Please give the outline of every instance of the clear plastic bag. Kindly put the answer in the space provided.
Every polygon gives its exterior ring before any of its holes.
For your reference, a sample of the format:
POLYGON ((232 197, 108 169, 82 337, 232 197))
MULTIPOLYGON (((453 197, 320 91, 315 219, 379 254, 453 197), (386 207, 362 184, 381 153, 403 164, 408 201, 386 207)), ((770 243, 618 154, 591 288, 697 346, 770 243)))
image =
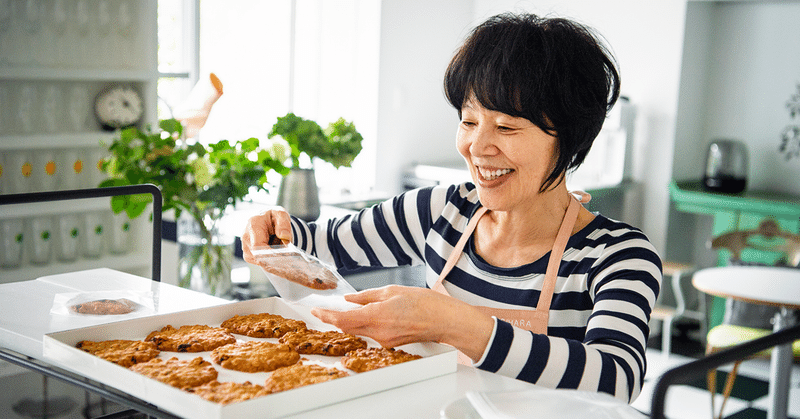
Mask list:
POLYGON ((307 306, 328 308, 340 310, 352 309, 361 306, 345 301, 344 296, 357 291, 337 272, 335 268, 304 252, 292 244, 285 245, 275 245, 253 248, 252 253, 257 265, 261 267, 281 298, 289 302, 302 304, 307 306))
POLYGON ((70 316, 104 316, 127 317, 137 317, 154 313, 153 293, 149 291, 113 290, 105 291, 79 292, 55 294, 51 314, 70 316))

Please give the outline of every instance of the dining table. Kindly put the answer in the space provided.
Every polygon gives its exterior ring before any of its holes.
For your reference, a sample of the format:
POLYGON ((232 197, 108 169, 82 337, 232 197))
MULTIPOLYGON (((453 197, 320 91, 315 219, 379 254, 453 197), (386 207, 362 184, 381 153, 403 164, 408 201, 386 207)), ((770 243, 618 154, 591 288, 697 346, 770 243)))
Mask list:
MULTIPOLYGON (((800 269, 792 267, 745 265, 735 265, 702 269, 694 273, 692 281, 694 286, 702 292, 719 297, 734 299, 755 304, 778 307, 779 309, 773 320, 773 332, 786 329, 796 324, 795 310, 800 310, 800 269)), ((769 392, 770 408, 768 412, 768 419, 786 419, 788 415, 788 407, 793 356, 792 343, 774 347, 770 356, 770 369, 769 392)))
MULTIPOLYGON (((96 393, 126 407, 160 418, 180 418, 180 412, 170 411, 148 400, 141 399, 114 388, 113 383, 94 382, 92 377, 82 376, 79 369, 72 371, 68 363, 53 362, 43 351, 43 345, 52 334, 65 333, 75 329, 103 328, 113 323, 112 316, 64 316, 57 312, 54 302, 62 295, 120 290, 151 293, 153 306, 143 316, 154 316, 195 310, 224 309, 224 305, 236 302, 108 268, 99 268, 42 277, 32 280, 0 284, 0 354, 0 359, 67 381, 96 393)), ((577 409, 585 409, 579 404, 569 400, 580 400, 587 405, 586 409, 597 409, 597 405, 590 406, 593 395, 587 396, 578 391, 548 389, 523 381, 459 364, 452 372, 381 391, 293 413, 285 417, 296 418, 342 417, 359 418, 429 418, 466 419, 481 418, 474 403, 468 402, 468 396, 482 395, 486 401, 495 396, 507 399, 509 394, 517 407, 521 396, 537 395, 552 402, 550 407, 557 410, 570 405, 577 409)), ((642 418, 646 417, 626 404, 601 393, 599 402, 611 417, 642 418)), ((543 408, 541 400, 532 400, 525 409, 527 416, 543 408)), ((134 321, 148 320, 142 317, 134 321)))

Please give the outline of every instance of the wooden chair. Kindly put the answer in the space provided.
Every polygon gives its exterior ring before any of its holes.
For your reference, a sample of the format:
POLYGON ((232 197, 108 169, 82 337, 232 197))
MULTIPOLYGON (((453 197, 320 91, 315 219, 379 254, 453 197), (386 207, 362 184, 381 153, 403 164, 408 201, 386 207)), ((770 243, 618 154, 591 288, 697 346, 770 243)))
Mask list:
POLYGON ((651 320, 662 321, 662 353, 665 358, 669 357, 671 350, 672 329, 675 319, 688 318, 699 322, 703 335, 705 335, 705 299, 699 299, 697 308, 689 308, 690 297, 688 293, 695 290, 690 286, 685 288, 685 283, 689 280, 695 268, 690 265, 665 260, 662 264, 662 271, 665 278, 669 277, 671 281, 662 283, 662 290, 651 314, 651 320), (665 290, 670 290, 674 298, 674 305, 665 301, 665 290))
MULTIPOLYGON (((764 252, 774 258, 773 265, 795 267, 800 268, 800 235, 781 230, 773 219, 764 219, 756 229, 729 232, 713 238, 710 243, 712 250, 729 250, 731 264, 748 265, 765 265, 761 263, 743 262, 749 252, 764 252)), ((756 305, 727 298, 725 318, 723 323, 710 329, 706 336, 706 354, 708 355, 772 334, 770 321, 778 309, 756 305), (734 311, 743 311, 738 315, 734 311)), ((727 401, 730 395, 740 364, 744 359, 739 359, 734 363, 731 371, 728 375, 722 392, 723 400, 717 417, 721 418, 727 401)), ((717 415, 715 408, 716 378, 717 374, 716 370, 708 370, 707 383, 711 398, 712 415, 717 415)), ((793 351, 796 358, 800 357, 800 340, 793 343, 793 351)), ((772 349, 768 349, 747 357, 768 357, 772 349)), ((759 278, 753 278, 754 286, 759 286, 759 278)))

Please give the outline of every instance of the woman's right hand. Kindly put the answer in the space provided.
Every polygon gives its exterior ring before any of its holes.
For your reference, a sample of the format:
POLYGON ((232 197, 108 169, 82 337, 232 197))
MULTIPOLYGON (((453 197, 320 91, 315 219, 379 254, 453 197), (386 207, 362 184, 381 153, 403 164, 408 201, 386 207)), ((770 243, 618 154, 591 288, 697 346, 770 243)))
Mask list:
POLYGON ((270 243, 270 238, 276 238, 284 244, 292 242, 291 220, 288 212, 281 207, 277 206, 269 209, 261 214, 254 216, 249 219, 244 232, 241 238, 242 243, 243 257, 246 262, 255 264, 256 262, 252 254, 252 249, 258 247, 265 246, 276 243, 270 243))

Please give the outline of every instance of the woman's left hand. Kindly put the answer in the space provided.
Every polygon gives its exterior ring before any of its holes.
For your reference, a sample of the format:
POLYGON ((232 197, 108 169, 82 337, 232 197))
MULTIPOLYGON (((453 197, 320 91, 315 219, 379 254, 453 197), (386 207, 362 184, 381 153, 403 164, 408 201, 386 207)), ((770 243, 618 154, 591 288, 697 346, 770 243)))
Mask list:
POLYGON ((481 357, 489 340, 495 321, 466 303, 425 288, 391 285, 382 288, 370 289, 345 296, 348 301, 363 305, 363 307, 347 311, 339 311, 316 308, 311 313, 323 321, 337 327, 347 333, 370 337, 385 347, 394 347, 410 343, 429 341, 450 344, 475 360, 481 357))

